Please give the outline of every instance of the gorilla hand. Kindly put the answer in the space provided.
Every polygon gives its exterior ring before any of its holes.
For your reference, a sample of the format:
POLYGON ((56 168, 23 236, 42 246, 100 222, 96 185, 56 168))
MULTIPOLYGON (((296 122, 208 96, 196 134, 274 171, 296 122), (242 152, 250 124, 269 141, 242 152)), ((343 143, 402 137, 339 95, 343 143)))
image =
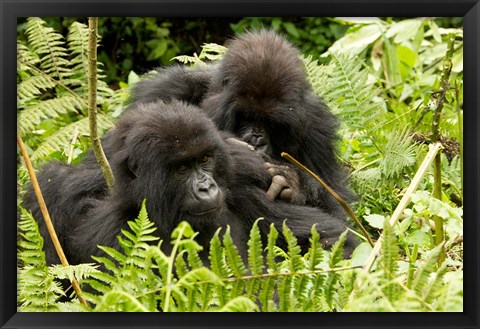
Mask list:
POLYGON ((305 194, 301 190, 300 178, 297 172, 290 167, 266 162, 265 167, 268 173, 272 178, 271 185, 266 193, 268 198, 271 200, 278 198, 283 201, 291 203, 301 205, 305 204, 306 198, 305 194))

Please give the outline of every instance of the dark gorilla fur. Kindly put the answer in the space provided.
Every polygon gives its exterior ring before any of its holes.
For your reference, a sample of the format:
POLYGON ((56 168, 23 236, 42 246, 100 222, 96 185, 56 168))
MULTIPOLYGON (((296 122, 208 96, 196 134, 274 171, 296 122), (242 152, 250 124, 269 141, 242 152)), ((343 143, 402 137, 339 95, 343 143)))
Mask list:
POLYGON ((227 131, 255 147, 264 156, 265 161, 283 165, 271 169, 271 176, 280 175, 285 177, 297 187, 296 196, 291 202, 318 207, 335 216, 344 217, 343 211, 336 200, 322 187, 310 177, 288 163, 279 154, 286 151, 320 176, 328 185, 347 201, 353 200, 353 195, 346 187, 346 175, 337 159, 335 144, 338 140, 337 134, 338 120, 330 111, 321 98, 315 95, 307 78, 298 50, 282 37, 271 31, 261 30, 247 33, 232 41, 224 58, 218 64, 197 69, 193 69, 177 66, 159 70, 156 77, 139 82, 133 90, 132 101, 133 108, 145 101, 179 99, 199 105, 222 131, 227 131))
MULTIPOLYGON (((91 154, 79 166, 71 166, 53 162, 37 175, 60 241, 71 264, 91 262, 90 256, 103 253, 96 245, 104 245, 119 249, 117 238, 121 229, 127 229, 127 221, 136 217, 145 198, 150 220, 158 227, 156 234, 166 242, 161 245, 165 252, 169 252, 171 247, 168 242, 173 229, 181 220, 186 220, 200 233, 197 240, 204 248, 202 259, 207 263, 208 244, 217 228, 230 225, 232 237, 244 260, 246 256, 248 234, 254 221, 259 217, 265 217, 259 224, 264 239, 272 222, 279 230, 284 220, 298 238, 303 250, 307 248, 311 227, 316 223, 323 245, 330 246, 347 227, 346 222, 330 215, 317 208, 294 205, 279 201, 271 201, 266 198, 264 190, 269 185, 269 178, 262 167, 263 160, 254 152, 242 145, 230 142, 200 110, 177 100, 167 105, 161 101, 139 105, 138 110, 127 112, 104 138, 104 146, 117 182, 111 192, 107 190, 100 170, 91 154), (202 172, 199 176, 183 175, 185 163, 193 163, 189 170, 202 172), (204 198, 218 202, 212 212, 211 203, 203 210, 204 198), (203 183, 211 178, 207 188, 203 183), (209 213, 197 213, 208 208, 209 213), (211 198, 202 193, 212 192, 211 198), (212 191, 207 189, 217 185, 212 191)), ((48 234, 33 192, 30 187, 23 203, 39 222, 41 232, 45 239, 45 246, 48 263, 59 263, 48 234)), ((349 256, 358 242, 349 234, 345 248, 345 255, 349 256)), ((285 248, 286 242, 280 237, 279 246, 285 248)))

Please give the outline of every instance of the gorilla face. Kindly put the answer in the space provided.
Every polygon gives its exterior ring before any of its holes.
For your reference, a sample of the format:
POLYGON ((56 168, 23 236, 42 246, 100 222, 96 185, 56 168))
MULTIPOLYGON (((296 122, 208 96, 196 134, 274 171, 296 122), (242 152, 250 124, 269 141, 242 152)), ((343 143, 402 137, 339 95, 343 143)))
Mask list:
POLYGON ((269 135, 265 128, 262 125, 255 123, 242 124, 235 133, 241 140, 249 144, 254 147, 255 151, 262 156, 269 157, 273 157, 273 151, 272 146, 269 135))
POLYGON ((215 165, 215 160, 211 154, 207 153, 197 158, 191 159, 184 159, 174 164, 176 173, 174 177, 179 186, 185 186, 185 200, 181 203, 180 212, 184 215, 198 219, 202 217, 217 216, 222 206, 224 199, 223 193, 216 182, 213 176, 215 165))
MULTIPOLYGON (((229 165, 229 161, 221 136, 210 120, 203 116, 193 117, 192 113, 197 114, 198 110, 193 110, 181 102, 174 102, 168 106, 161 102, 142 105, 135 111, 129 112, 118 122, 115 134, 121 135, 125 133, 123 149, 116 153, 117 159, 127 164, 115 167, 127 168, 124 177, 130 177, 126 180, 120 177, 119 182, 127 182, 134 203, 141 204, 143 199, 147 199, 147 209, 154 220, 162 221, 166 218, 174 218, 169 226, 173 226, 182 220, 187 220, 193 225, 208 222, 214 222, 222 210, 226 197, 229 165), (164 106, 169 110, 161 110, 164 106)), ((119 136, 114 139, 123 139, 119 136)))

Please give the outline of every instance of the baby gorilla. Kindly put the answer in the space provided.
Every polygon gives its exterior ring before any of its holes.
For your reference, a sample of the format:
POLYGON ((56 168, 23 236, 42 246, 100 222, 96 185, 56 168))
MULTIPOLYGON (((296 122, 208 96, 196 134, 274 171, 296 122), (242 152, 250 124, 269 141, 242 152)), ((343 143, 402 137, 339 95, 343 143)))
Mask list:
MULTIPOLYGON (((127 221, 136 217, 145 198, 149 219, 156 224, 158 237, 168 242, 173 229, 182 221, 188 221, 195 231, 200 232, 196 240, 205 248, 200 257, 207 264, 209 242, 218 228, 230 226, 232 237, 242 257, 246 259, 248 235, 254 221, 259 217, 265 218, 259 225, 264 239, 272 222, 279 230, 284 220, 298 238, 304 252, 308 246, 308 239, 312 225, 316 223, 325 247, 330 246, 347 227, 345 222, 323 212, 319 209, 271 201, 265 195, 264 189, 269 185, 269 176, 262 167, 263 161, 255 152, 221 134, 207 117, 195 107, 179 101, 173 101, 168 104, 160 101, 139 105, 135 111, 130 111, 121 117, 114 129, 105 136, 105 151, 117 181, 111 192, 106 190, 103 182, 87 180, 101 177, 101 172, 91 154, 77 167, 62 165, 55 162, 39 175, 40 186, 45 191, 45 199, 53 218, 56 229, 69 261, 73 264, 92 261, 90 256, 102 254, 96 245, 103 245, 120 249, 117 237, 121 230, 128 228, 127 221)), ((27 194, 25 204, 41 224, 41 231, 45 238, 48 263, 58 262, 31 189, 27 194)), ((350 255, 358 241, 349 235, 345 250, 346 255, 350 255)), ((171 251, 169 243, 163 243, 162 248, 167 253, 171 251)), ((279 246, 285 248, 286 242, 280 237, 279 246)))

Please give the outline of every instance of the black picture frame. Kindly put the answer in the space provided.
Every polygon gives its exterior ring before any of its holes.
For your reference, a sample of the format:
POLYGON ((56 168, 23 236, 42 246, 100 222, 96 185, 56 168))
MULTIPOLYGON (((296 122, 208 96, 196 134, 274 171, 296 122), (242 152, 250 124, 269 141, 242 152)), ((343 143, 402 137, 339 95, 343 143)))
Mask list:
POLYGON ((480 167, 479 111, 480 75, 480 5, 478 0, 366 0, 332 0, 328 1, 314 0, 264 0, 260 1, 246 0, 217 1, 213 0, 147 0, 101 1, 89 0, 79 1, 51 0, 28 1, 22 0, 0 0, 0 45, 1 71, 0 146, 1 155, 0 170, 0 243, 1 247, 0 288, 0 328, 232 328, 418 328, 422 327, 442 328, 479 328, 479 291, 479 202, 480 188, 478 182, 480 167), (48 313, 16 313, 16 306, 16 140, 16 18, 28 16, 139 16, 180 17, 273 16, 381 16, 414 17, 425 16, 464 17, 464 144, 465 148, 464 237, 466 251, 464 257, 464 313, 397 313, 393 314, 375 313, 259 313, 252 314, 200 313, 174 313, 170 314, 142 313, 48 313))

